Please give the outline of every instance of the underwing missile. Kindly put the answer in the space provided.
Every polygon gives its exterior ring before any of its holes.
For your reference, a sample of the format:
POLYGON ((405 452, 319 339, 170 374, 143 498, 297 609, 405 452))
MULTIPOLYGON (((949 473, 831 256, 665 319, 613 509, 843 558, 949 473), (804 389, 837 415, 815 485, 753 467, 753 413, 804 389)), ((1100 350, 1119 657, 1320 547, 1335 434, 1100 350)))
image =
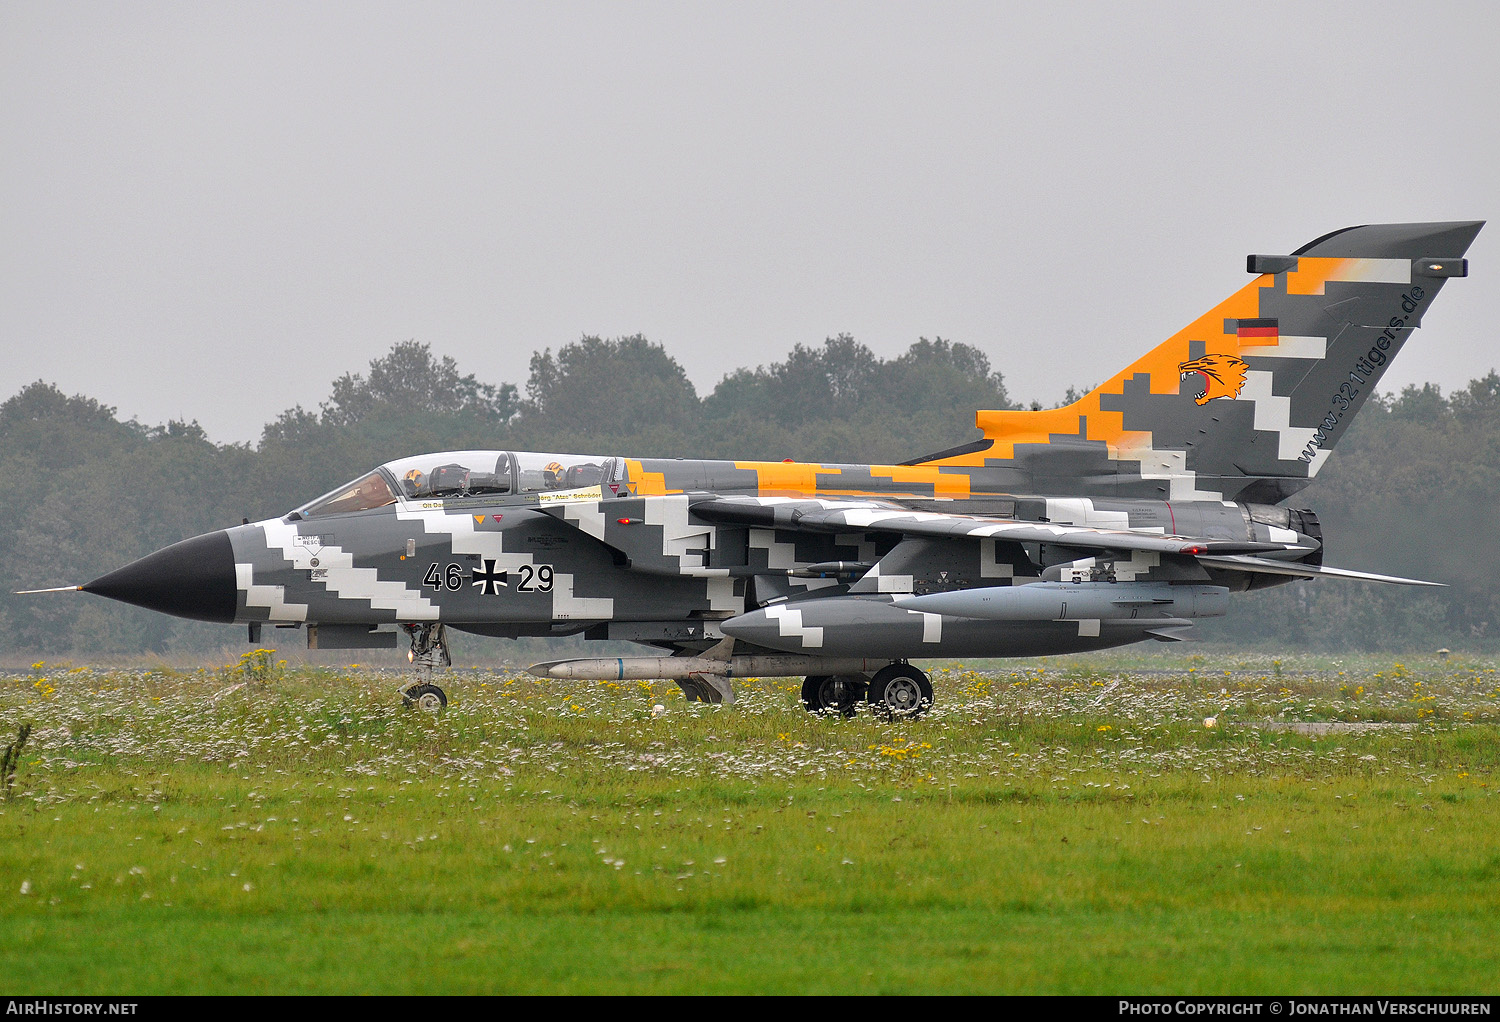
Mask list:
POLYGON ((679 680, 703 676, 735 678, 769 676, 820 675, 843 675, 873 672, 884 666, 887 661, 850 657, 837 658, 775 655, 740 655, 722 659, 699 656, 574 659, 541 663, 528 668, 529 673, 542 678, 585 680, 679 680))

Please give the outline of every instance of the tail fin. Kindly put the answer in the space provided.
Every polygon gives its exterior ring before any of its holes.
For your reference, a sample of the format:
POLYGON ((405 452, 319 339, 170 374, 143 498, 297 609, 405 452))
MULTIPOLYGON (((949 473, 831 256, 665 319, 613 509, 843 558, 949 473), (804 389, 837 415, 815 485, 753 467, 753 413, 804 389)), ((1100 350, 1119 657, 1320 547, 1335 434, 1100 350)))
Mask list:
POLYGON ((1041 492, 1109 493, 1184 499, 1232 499, 1273 503, 1307 486, 1448 278, 1467 274, 1464 256, 1483 221, 1356 226, 1318 238, 1289 256, 1250 256, 1248 268, 1257 278, 1080 400, 1052 411, 979 411, 975 420, 990 443, 985 451, 951 456, 933 463, 1001 468, 1013 479, 1017 469, 1041 492))

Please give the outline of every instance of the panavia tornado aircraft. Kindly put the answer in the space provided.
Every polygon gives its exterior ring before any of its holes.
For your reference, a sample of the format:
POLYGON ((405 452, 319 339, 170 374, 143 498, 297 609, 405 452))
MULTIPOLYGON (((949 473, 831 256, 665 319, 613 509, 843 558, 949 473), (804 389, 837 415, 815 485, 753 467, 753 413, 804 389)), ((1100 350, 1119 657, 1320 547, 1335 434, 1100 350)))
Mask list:
MULTIPOLYGON (((673 679, 695 700, 733 701, 732 678, 803 675, 802 699, 809 710, 851 712, 860 700, 887 714, 917 714, 932 702, 932 687, 913 659, 1054 654, 1183 637, 1196 619, 1226 614, 1231 594, 1303 578, 1337 577, 1422 585, 1428 583, 1325 566, 1318 517, 1285 503, 1312 480, 1448 278, 1466 276, 1465 254, 1483 222, 1364 225, 1327 234, 1287 255, 1250 255, 1253 280, 1080 400, 1052 411, 978 411, 982 439, 895 465, 709 461, 476 450, 427 454, 393 461, 283 516, 184 540, 75 589, 189 618, 246 624, 253 644, 264 626, 305 627, 310 649, 393 647, 404 632, 417 666, 448 665, 447 629, 504 637, 582 635, 658 646, 661 656, 565 660, 531 667, 541 677, 578 679, 673 679)), ((406 689, 406 699, 435 709, 447 704, 442 690, 423 682, 406 689)))

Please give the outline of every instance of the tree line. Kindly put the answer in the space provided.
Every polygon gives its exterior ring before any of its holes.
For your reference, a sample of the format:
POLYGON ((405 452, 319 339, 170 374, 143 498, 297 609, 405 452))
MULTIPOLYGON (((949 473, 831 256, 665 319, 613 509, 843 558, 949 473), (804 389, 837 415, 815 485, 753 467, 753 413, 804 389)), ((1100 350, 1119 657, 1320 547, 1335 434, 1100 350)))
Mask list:
MULTIPOLYGON (((384 461, 432 450, 478 448, 680 457, 894 463, 973 439, 975 409, 1016 407, 1000 374, 976 348, 942 339, 919 339, 897 358, 882 359, 847 334, 795 348, 781 362, 733 371, 702 397, 664 348, 638 335, 613 339, 590 337, 532 355, 526 385, 484 383, 415 340, 397 344, 362 371, 340 375, 317 410, 291 407, 267 424, 255 444, 214 444, 196 422, 121 422, 113 408, 38 380, 0 405, 0 521, 0 654, 129 654, 216 649, 239 638, 225 627, 187 622, 97 599, 11 596, 13 590, 83 582, 172 542, 239 522, 277 516, 384 461)), ((1435 592, 1353 583, 1298 583, 1234 600, 1229 618, 1200 629, 1206 639, 1324 649, 1493 646, 1500 638, 1500 601, 1487 584, 1496 551, 1493 495, 1500 468, 1500 379, 1493 373, 1448 396, 1432 385, 1372 398, 1314 484, 1291 503, 1316 509, 1326 526, 1329 563, 1451 581, 1452 588, 1435 592)))

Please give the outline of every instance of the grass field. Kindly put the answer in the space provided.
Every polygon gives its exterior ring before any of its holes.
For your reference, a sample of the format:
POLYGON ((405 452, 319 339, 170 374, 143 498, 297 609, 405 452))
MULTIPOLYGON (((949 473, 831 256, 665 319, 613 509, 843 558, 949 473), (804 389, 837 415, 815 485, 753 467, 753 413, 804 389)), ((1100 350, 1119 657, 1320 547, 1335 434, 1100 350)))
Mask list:
POLYGON ((736 708, 689 707, 673 685, 544 682, 502 672, 458 672, 444 681, 454 702, 441 718, 399 708, 396 672, 282 667, 267 657, 202 671, 93 669, 47 664, 0 677, 0 747, 34 724, 0 820, 0 972, 5 993, 987 992, 1176 993, 1496 992, 1500 987, 1500 677, 1489 663, 1176 658, 1065 658, 933 671, 940 706, 920 721, 813 719, 800 708, 791 679, 745 684, 736 708), (1314 734, 1285 724, 1371 721, 1384 727, 1314 734))

